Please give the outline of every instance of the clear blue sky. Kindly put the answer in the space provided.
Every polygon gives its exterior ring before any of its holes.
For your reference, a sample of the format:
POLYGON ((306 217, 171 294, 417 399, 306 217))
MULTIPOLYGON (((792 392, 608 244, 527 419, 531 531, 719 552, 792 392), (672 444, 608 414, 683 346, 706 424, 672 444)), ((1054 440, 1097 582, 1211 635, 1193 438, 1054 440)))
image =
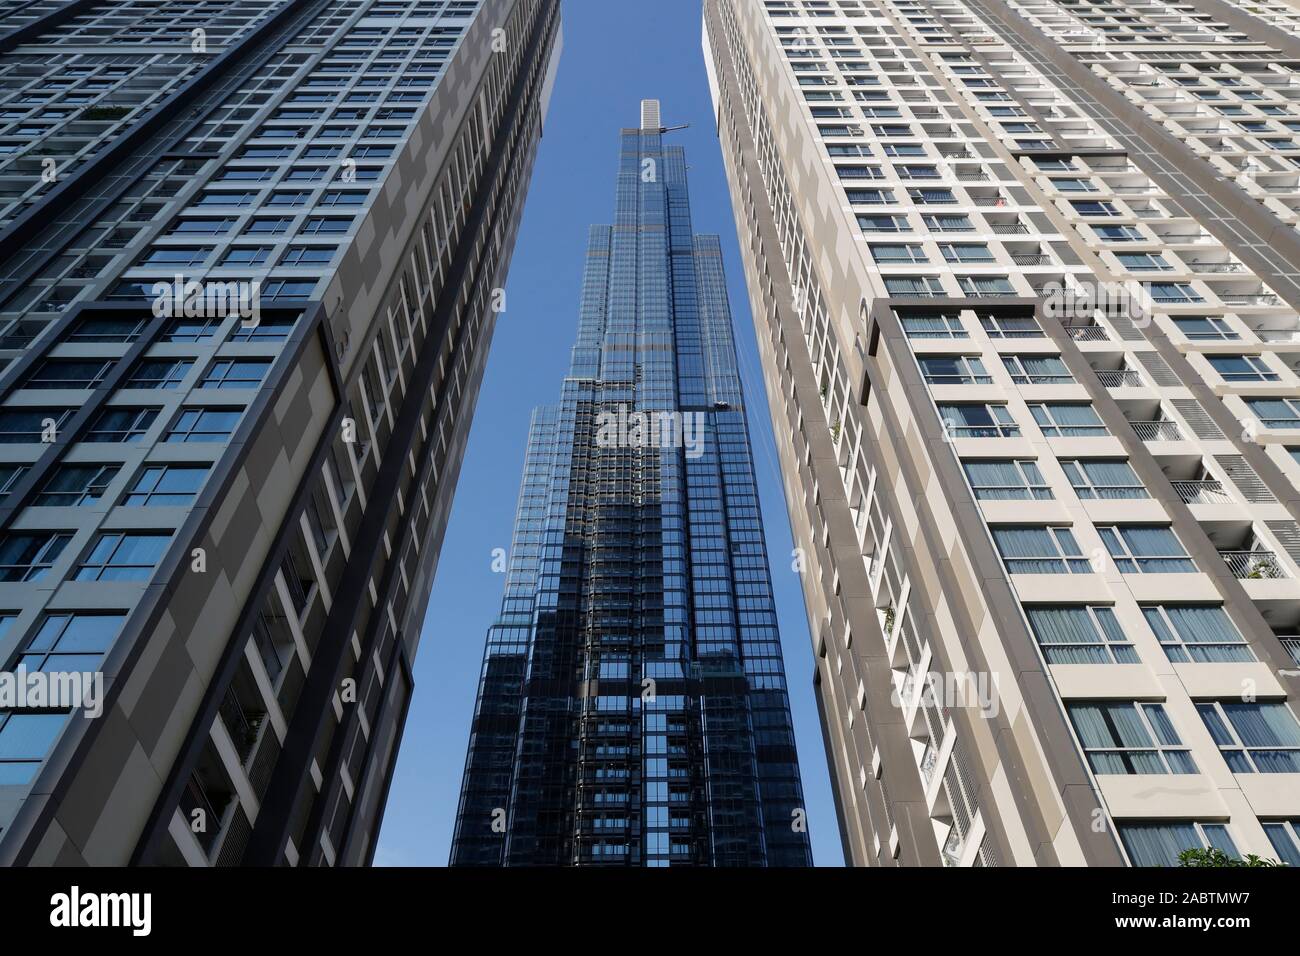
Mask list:
POLYGON ((416 685, 376 858, 377 865, 446 865, 486 632, 499 607, 504 576, 492 572, 492 550, 509 548, 531 408, 557 401, 576 330, 581 273, 589 224, 609 222, 613 210, 620 127, 638 125, 641 98, 661 99, 664 125, 692 124, 690 129, 670 135, 688 151, 694 230, 721 235, 745 387, 815 860, 821 866, 843 864, 811 679, 813 662, 800 585, 789 561, 792 545, 741 266, 703 62, 699 0, 654 0, 653 5, 619 0, 563 0, 565 44, 557 82, 507 286, 507 310, 499 319, 414 670, 416 685))

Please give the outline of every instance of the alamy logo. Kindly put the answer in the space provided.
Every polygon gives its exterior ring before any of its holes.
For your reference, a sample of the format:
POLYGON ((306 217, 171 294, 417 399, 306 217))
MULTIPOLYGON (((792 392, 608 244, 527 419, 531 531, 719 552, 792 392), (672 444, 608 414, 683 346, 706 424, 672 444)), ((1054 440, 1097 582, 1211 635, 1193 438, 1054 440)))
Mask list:
POLYGON ((15 672, 0 672, 0 710, 71 710, 82 708, 84 718, 93 719, 103 714, 103 672, 85 672, 29 671, 21 665, 15 672))
POLYGON ((51 897, 50 925, 57 928, 100 927, 125 927, 131 929, 133 935, 138 937, 151 935, 151 893, 82 893, 75 884, 68 893, 58 893, 51 897))
POLYGON ((613 411, 602 412, 597 418, 597 446, 603 448, 618 448, 641 449, 649 448, 670 449, 683 448, 687 458, 693 460, 702 457, 704 450, 704 412, 654 411, 630 411, 625 404, 613 411))
POLYGON ((156 318, 208 318, 221 319, 231 315, 238 316, 247 326, 256 326, 260 321, 260 280, 214 281, 200 282, 175 275, 173 282, 159 281, 150 286, 153 297, 152 312, 156 318))

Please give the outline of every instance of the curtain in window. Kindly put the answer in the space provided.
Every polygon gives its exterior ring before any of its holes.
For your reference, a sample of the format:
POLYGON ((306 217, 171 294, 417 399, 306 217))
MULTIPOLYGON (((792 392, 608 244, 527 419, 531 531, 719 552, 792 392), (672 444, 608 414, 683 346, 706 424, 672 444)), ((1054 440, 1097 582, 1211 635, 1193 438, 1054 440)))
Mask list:
POLYGON ((1069 370, 1060 358, 1056 356, 1020 356, 1019 361, 1026 374, 1032 378, 1071 378, 1069 370))
POLYGON ((1054 404, 1045 406, 1051 420, 1061 427, 1064 434, 1070 434, 1067 428, 1080 428, 1089 429, 1097 427, 1102 424, 1092 406, 1079 404, 1054 404))
POLYGON ((1092 768, 1099 774, 1158 774, 1167 772, 1156 750, 1132 751, 1123 753, 1101 752, 1108 748, 1150 748, 1154 745, 1133 704, 1125 703, 1070 705, 1068 711, 1086 751, 1092 768))
POLYGON ((1042 646, 1049 664, 1109 663, 1110 659, 1093 622, 1085 608, 1060 607, 1056 608, 1030 608, 1027 613, 1036 638, 1042 646))
MULTIPOLYGON (((1197 662, 1247 661, 1254 659, 1248 647, 1222 607, 1166 606, 1164 610, 1177 634, 1187 646, 1186 650, 1191 660, 1197 662)), ((1158 637, 1164 640, 1172 638, 1155 608, 1148 608, 1143 610, 1158 637)))
POLYGON ((1300 867, 1300 848, 1290 834, 1284 824, 1272 823, 1267 823, 1262 825, 1271 843, 1278 855, 1280 861, 1292 867, 1300 867))
POLYGON ((1285 705, 1280 703, 1221 703, 1222 709, 1243 743, 1248 747, 1300 746, 1300 727, 1285 705))
POLYGON ((1061 573, 1064 569, 1054 540, 1046 528, 999 528, 994 530, 994 538, 1002 556, 1017 573, 1061 573), (1034 558, 1049 558, 1035 562, 1034 558))
MULTIPOLYGON (((1185 553, 1172 530, 1164 527, 1125 527, 1117 529, 1117 533, 1127 547, 1129 553, 1135 557, 1161 557, 1180 556, 1185 557, 1185 553)), ((1146 571, 1176 570, 1187 562, 1181 561, 1169 562, 1143 562, 1142 567, 1146 571)))
POLYGON ((1122 842, 1135 866, 1170 867, 1178 866, 1178 854, 1189 849, 1201 849, 1203 845, 1194 825, 1190 823, 1169 823, 1165 824, 1120 824, 1118 828, 1122 842))
POLYGON ((1248 399, 1247 403, 1261 421, 1280 420, 1300 420, 1300 415, 1288 402, 1278 399, 1248 399))
POLYGON ((987 461, 985 462, 967 462, 964 466, 972 487, 976 489, 978 498, 988 500, 1006 500, 1028 498, 1025 479, 1014 461, 987 461))
POLYGON ((1123 461, 1079 461, 1079 466, 1093 487, 1097 497, 1103 499, 1132 497, 1134 488, 1142 485, 1130 465, 1123 461))

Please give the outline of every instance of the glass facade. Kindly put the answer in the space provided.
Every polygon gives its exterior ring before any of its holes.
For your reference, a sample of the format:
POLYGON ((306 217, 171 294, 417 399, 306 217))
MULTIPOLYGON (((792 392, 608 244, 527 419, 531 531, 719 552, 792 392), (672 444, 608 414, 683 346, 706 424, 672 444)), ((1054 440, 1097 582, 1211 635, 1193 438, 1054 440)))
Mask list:
POLYGON ((684 152, 664 143, 655 102, 643 104, 643 129, 622 131, 615 222, 591 228, 577 341, 559 404, 534 413, 502 610, 489 632, 451 859, 453 865, 801 866, 811 863, 784 671, 719 242, 692 232, 684 152))

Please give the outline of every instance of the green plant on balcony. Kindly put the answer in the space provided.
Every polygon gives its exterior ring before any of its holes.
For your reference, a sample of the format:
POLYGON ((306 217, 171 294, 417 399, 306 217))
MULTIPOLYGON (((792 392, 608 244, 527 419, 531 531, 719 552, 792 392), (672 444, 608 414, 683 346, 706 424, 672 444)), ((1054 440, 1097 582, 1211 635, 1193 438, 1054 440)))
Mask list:
POLYGON ((1212 847, 1208 848, 1191 849, 1181 852, 1178 857, 1180 867, 1279 867, 1287 865, 1275 860, 1262 858, 1255 854, 1249 854, 1243 859, 1232 857, 1220 849, 1212 847))
POLYGON ((841 420, 837 418, 832 424, 830 428, 832 439, 834 443, 838 444, 842 433, 842 424, 841 420))

